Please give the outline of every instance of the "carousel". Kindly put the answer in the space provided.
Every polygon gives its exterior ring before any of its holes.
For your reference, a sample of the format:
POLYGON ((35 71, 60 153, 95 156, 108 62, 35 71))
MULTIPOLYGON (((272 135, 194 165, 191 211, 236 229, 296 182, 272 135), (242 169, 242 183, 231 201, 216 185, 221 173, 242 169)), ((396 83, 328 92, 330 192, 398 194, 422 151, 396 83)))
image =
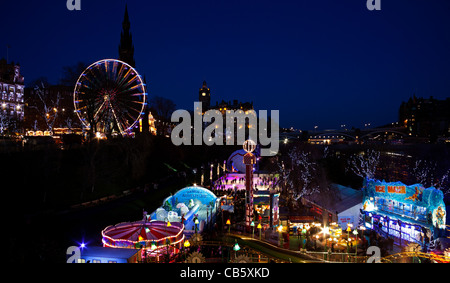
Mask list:
POLYGON ((184 237, 184 226, 181 222, 148 221, 145 218, 140 221, 122 223, 105 228, 102 232, 102 242, 104 247, 120 248, 141 249, 143 259, 148 258, 154 258, 158 262, 160 256, 169 254, 171 255, 179 253, 183 243, 184 237))

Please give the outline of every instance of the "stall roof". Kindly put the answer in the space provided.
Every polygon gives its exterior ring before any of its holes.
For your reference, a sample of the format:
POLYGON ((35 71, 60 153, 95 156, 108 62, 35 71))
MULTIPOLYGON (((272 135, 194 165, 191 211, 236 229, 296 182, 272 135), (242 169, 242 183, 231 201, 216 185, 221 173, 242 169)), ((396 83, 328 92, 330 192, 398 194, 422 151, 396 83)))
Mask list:
POLYGON ((94 257, 111 258, 115 258, 128 259, 135 255, 140 250, 136 249, 114 248, 104 247, 85 247, 87 248, 83 248, 81 252, 81 256, 94 257))
POLYGON ((343 186, 338 184, 332 184, 333 188, 336 189, 337 193, 335 199, 327 204, 322 203, 321 199, 315 199, 313 195, 313 197, 308 197, 309 201, 326 209, 334 213, 335 212, 340 213, 344 211, 357 205, 362 203, 363 195, 362 191, 354 189, 350 187, 343 186))
POLYGON ((339 193, 339 197, 341 199, 337 201, 331 206, 335 206, 331 208, 339 213, 357 205, 361 203, 363 198, 363 194, 361 190, 357 190, 352 188, 336 184, 331 185, 334 186, 338 189, 339 193))

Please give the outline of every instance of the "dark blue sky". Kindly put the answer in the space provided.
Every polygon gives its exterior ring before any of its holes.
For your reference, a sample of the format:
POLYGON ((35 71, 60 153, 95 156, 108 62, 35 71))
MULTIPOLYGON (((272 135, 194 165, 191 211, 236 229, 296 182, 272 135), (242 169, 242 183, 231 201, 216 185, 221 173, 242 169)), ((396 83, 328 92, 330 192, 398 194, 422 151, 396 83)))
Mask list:
POLYGON ((6 45, 10 44, 9 59, 20 63, 27 83, 44 75, 53 83, 59 80, 63 66, 73 65, 80 61, 91 63, 104 58, 117 58, 121 27, 126 1, 128 5, 135 50, 136 69, 147 78, 149 94, 168 97, 176 102, 177 108, 192 109, 203 80, 207 81, 212 93, 212 101, 230 100, 253 101, 257 110, 280 110, 281 125, 311 130, 316 124, 321 129, 337 128, 341 125, 360 127, 369 122, 374 126, 396 121, 399 104, 413 95, 443 99, 450 96, 450 0, 381 0, 382 11, 368 11, 365 0, 203 0, 125 1, 113 0, 81 0, 82 11, 67 11, 65 0, 30 1, 26 0, 0 0, 0 48, 0 57, 6 57, 6 45))

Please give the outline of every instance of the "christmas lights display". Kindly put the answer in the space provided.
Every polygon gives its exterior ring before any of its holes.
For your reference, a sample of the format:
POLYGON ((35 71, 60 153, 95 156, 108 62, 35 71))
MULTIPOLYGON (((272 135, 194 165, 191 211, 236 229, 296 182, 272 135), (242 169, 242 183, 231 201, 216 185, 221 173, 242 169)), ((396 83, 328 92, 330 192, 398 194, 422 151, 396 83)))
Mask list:
POLYGON ((191 231, 201 231, 204 224, 209 223, 216 213, 219 199, 209 190, 200 186, 195 185, 193 186, 187 187, 180 190, 173 195, 169 196, 163 201, 163 205, 154 212, 150 214, 149 219, 154 220, 163 221, 167 220, 173 223, 180 222, 184 224, 186 232, 191 231))
POLYGON ((422 244, 428 240, 436 239, 444 234, 446 218, 446 208, 442 191, 433 187, 425 188, 422 184, 406 185, 401 182, 388 182, 371 179, 365 179, 363 190, 363 199, 362 214, 364 225, 369 228, 393 237, 400 240, 422 244))
POLYGON ((109 226, 102 231, 102 241, 104 247, 120 248, 141 249, 141 248, 152 251, 159 250, 168 246, 176 247, 177 249, 181 249, 181 245, 184 239, 184 224, 177 222, 173 223, 162 221, 149 221, 143 220, 141 221, 121 223, 115 225, 109 226))

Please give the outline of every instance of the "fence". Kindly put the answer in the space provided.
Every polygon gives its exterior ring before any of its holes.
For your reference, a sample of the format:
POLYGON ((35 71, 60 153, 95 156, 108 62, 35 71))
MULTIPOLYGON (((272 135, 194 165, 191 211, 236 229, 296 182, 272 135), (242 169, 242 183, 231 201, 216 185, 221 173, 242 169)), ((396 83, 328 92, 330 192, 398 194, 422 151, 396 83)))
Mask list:
POLYGON ((327 262, 349 263, 363 263, 367 262, 368 256, 355 256, 355 254, 345 253, 320 252, 314 252, 306 251, 305 254, 327 262))

